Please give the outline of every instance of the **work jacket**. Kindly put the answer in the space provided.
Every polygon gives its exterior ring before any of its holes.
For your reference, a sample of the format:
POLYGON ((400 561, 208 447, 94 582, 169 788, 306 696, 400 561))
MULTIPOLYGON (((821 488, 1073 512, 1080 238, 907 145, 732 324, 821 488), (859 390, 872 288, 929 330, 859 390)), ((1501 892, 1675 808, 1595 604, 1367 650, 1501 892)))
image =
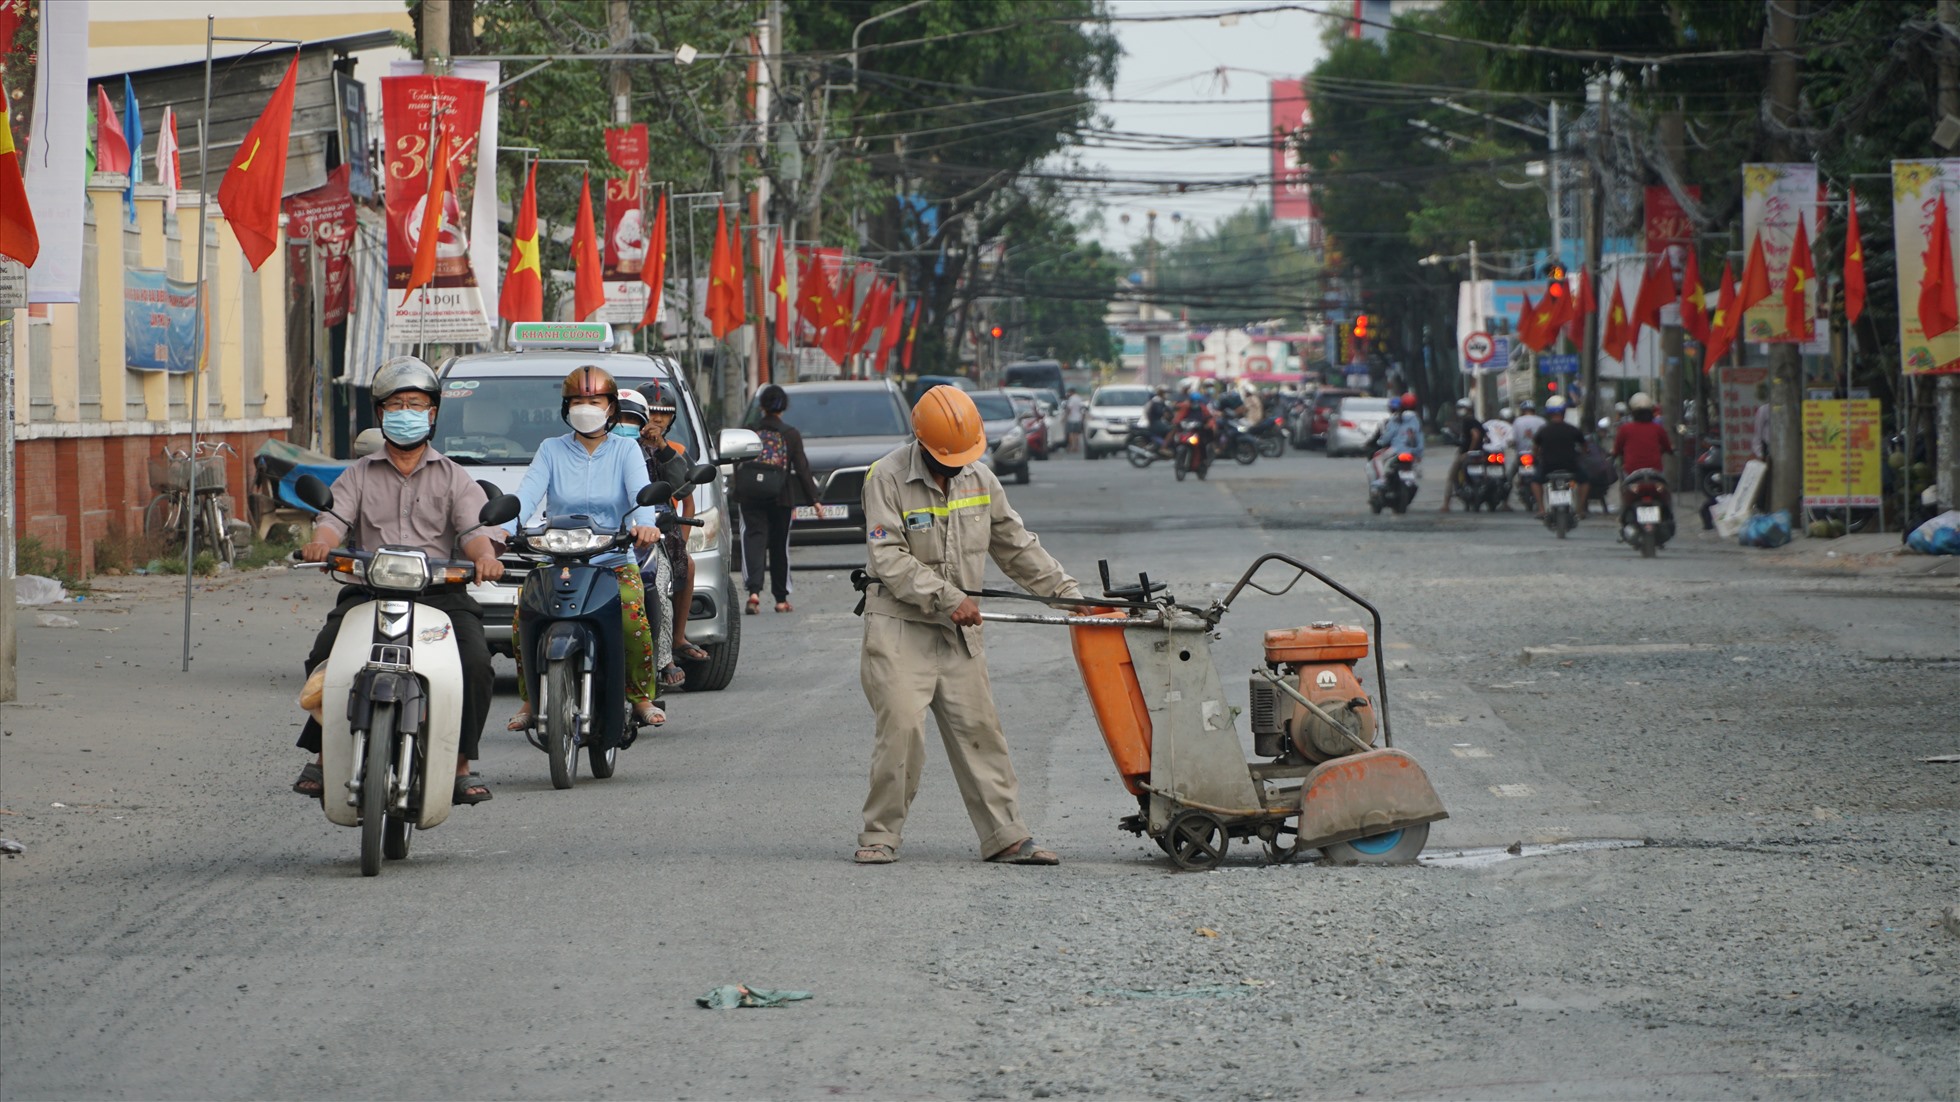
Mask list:
MULTIPOLYGON (((942 492, 916 443, 911 441, 877 461, 868 472, 862 493, 867 535, 867 573, 877 582, 866 590, 866 612, 951 627, 950 614, 967 596, 961 591, 981 589, 989 556, 1007 576, 1029 592, 1042 597, 1080 597, 1079 585, 1045 549, 1008 503, 1003 487, 990 469, 979 463, 969 464, 951 478, 942 492)), ((970 655, 980 653, 979 627, 958 629, 970 655)))

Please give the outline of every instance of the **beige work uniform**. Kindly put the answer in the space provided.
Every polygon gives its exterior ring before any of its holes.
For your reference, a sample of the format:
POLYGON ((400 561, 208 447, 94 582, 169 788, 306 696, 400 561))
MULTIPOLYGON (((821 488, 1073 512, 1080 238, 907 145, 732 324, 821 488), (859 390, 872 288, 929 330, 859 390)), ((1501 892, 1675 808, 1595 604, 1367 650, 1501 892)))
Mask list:
POLYGON ((876 581, 867 589, 860 680, 875 717, 876 735, 859 844, 899 846, 903 824, 919 784, 924 758, 924 711, 932 710, 984 857, 1031 837, 1018 810, 1018 786, 991 693, 980 626, 958 627, 949 619, 968 591, 981 589, 988 556, 1013 580, 1037 596, 1079 597, 1078 587, 1009 505, 996 475, 980 464, 968 465, 940 489, 915 443, 909 443, 874 463, 862 489, 867 537, 867 571, 876 581))

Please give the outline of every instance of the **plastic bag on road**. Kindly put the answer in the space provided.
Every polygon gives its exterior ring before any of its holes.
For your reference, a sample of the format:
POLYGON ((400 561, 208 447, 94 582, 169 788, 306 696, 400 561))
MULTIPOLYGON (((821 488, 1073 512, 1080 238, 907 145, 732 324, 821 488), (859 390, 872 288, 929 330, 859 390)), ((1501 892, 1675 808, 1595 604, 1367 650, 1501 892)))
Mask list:
POLYGON ((34 606, 65 601, 68 595, 63 586, 54 579, 33 575, 22 575, 15 578, 15 600, 17 606, 34 606))
POLYGON ((1953 510, 1936 516, 1918 527, 1907 537, 1906 544, 1910 549, 1920 553, 1938 555, 1960 555, 1960 510, 1953 510))
POLYGON ((703 996, 697 997, 696 1002, 700 1007, 720 1010, 742 1008, 771 1008, 780 1007, 794 1001, 813 999, 812 993, 803 991, 756 989, 744 985, 732 984, 719 986, 703 996))
POLYGON ((1791 541, 1791 519, 1788 511, 1778 511, 1773 513, 1751 517, 1745 524, 1739 537, 1739 542, 1744 546, 1767 548, 1779 547, 1791 541))
POLYGON ((79 621, 73 617, 51 612, 37 613, 36 622, 40 627, 55 628, 74 628, 79 626, 79 621))

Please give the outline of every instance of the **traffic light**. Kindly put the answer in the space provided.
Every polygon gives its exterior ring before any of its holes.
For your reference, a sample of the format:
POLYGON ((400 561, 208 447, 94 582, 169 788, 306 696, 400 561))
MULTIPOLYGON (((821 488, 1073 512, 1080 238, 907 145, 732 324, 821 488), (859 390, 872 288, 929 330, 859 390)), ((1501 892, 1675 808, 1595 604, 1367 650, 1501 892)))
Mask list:
POLYGON ((1354 321, 1352 333, 1356 339, 1368 339, 1371 335, 1372 318, 1364 313, 1357 315, 1354 321))
POLYGON ((1001 326, 995 325, 990 330, 990 336, 996 341, 1000 339, 1003 335, 1004 330, 1001 326))
POLYGON ((1548 382, 1547 386, 1550 393, 1555 394, 1559 391, 1559 383, 1554 380, 1548 382))

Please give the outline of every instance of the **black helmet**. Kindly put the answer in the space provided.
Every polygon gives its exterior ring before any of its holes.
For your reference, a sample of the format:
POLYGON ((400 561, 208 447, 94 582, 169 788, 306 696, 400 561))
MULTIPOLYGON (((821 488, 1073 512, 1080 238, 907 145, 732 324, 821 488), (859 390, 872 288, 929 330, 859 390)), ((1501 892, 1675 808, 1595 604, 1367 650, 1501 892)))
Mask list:
POLYGON ((673 414, 677 413, 677 402, 675 392, 671 384, 658 380, 644 384, 638 391, 643 396, 650 413, 663 413, 673 414))
POLYGON ((787 409, 789 402, 787 392, 780 386, 772 383, 764 386, 758 393, 757 397, 760 408, 767 413, 780 413, 787 409))

